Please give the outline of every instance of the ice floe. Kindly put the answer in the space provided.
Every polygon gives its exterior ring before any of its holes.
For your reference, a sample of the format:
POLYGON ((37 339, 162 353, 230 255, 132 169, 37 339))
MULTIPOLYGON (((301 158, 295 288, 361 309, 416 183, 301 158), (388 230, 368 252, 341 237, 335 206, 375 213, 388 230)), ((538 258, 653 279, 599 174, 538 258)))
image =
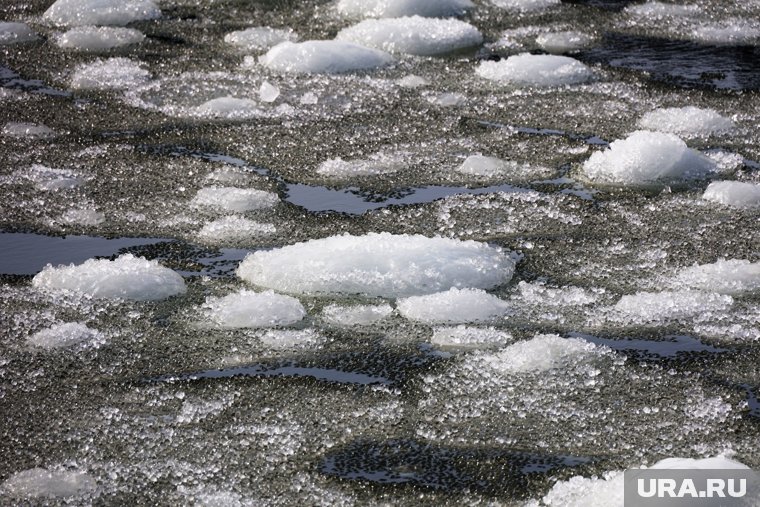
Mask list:
POLYGON ((337 4, 337 11, 345 16, 355 18, 397 18, 406 16, 443 17, 460 16, 475 6, 470 0, 339 0, 337 4))
POLYGON ((482 61, 476 69, 476 74, 483 78, 502 83, 520 86, 548 87, 581 84, 593 80, 594 74, 591 69, 579 61, 569 57, 553 55, 536 55, 524 53, 498 61, 482 61))
POLYGON ((227 216, 205 224, 197 233, 197 238, 204 242, 214 244, 243 243, 252 241, 259 237, 266 236, 276 233, 276 228, 273 224, 257 222, 238 216, 227 216))
POLYGON ((593 153, 583 165, 584 176, 593 181, 603 183, 631 185, 704 178, 717 169, 716 163, 693 149, 688 148, 683 140, 673 134, 647 131, 636 131, 623 140, 614 140, 606 150, 593 153))
POLYGON ((149 81, 151 77, 150 72, 144 68, 142 63, 126 58, 120 57, 116 57, 103 60, 98 60, 94 62, 77 66, 71 76, 70 85, 72 89, 82 90, 89 89, 104 90, 108 89, 123 90, 136 87, 149 81))
POLYGON ((760 206, 760 184, 746 182, 730 181, 717 181, 709 184, 702 197, 704 200, 739 208, 748 208, 760 206))
POLYGON ((667 132, 683 136, 705 136, 729 132, 736 126, 732 120, 721 115, 715 110, 689 106, 680 108, 660 108, 645 114, 638 122, 639 127, 654 131, 667 132))
POLYGON ((306 311, 300 302, 294 297, 278 294, 270 290, 262 292, 257 292, 249 290, 243 290, 223 297, 212 297, 207 300, 204 306, 207 318, 217 326, 221 328, 256 328, 281 326, 293 324, 303 319, 306 315, 306 311))
POLYGON ((276 205, 280 201, 276 193, 261 190, 245 188, 229 187, 219 187, 213 186, 199 189, 195 196, 191 201, 191 205, 227 211, 242 212, 270 208, 276 205))
POLYGON ((452 19, 441 19, 414 16, 392 19, 368 19, 338 32, 336 39, 352 42, 366 46, 380 49, 392 53, 403 53, 424 56, 430 56, 448 53, 481 45, 483 38, 477 28, 463 21, 452 19))
POLYGON ((97 482, 89 475, 82 472, 63 470, 51 470, 40 468, 34 468, 15 473, 2 483, 2 491, 11 497, 18 498, 63 497, 69 497, 95 491, 97 482))
POLYGON ((56 44, 61 48, 88 51, 101 51, 136 44, 142 42, 145 38, 144 34, 138 30, 129 28, 113 27, 82 26, 73 28, 62 34, 55 39, 56 44))
POLYGON ((361 293, 378 296, 395 297, 430 294, 447 290, 453 287, 489 288, 508 282, 514 271, 515 263, 505 250, 477 242, 407 234, 371 233, 363 236, 341 235, 299 243, 268 251, 259 251, 249 254, 238 268, 237 275, 251 283, 285 292, 302 293, 361 293))
POLYGON ((1 133, 4 136, 20 138, 28 137, 29 138, 45 138, 55 136, 55 131, 45 125, 41 124, 22 122, 9 122, 4 125, 1 133))
POLYGON ((316 171, 321 175, 339 179, 360 176, 371 176, 394 173, 402 169, 412 156, 411 152, 399 151, 394 152, 378 152, 371 155, 365 159, 344 160, 340 157, 324 161, 318 167, 316 171))
POLYGON ((101 345, 105 342, 105 337, 98 331, 90 328, 82 323, 72 322, 55 325, 37 332, 27 338, 27 343, 35 347, 47 349, 54 349, 70 347, 76 345, 88 347, 97 347, 101 345))
POLYGON ((491 327, 484 328, 461 325, 453 327, 441 327, 435 328, 432 336, 430 342, 438 347, 449 349, 482 349, 498 347, 503 347, 513 340, 512 336, 507 332, 498 330, 491 327))
POLYGON ((760 291, 760 262, 753 263, 743 259, 720 259, 714 263, 690 266, 680 270, 672 281, 673 286, 731 295, 738 295, 760 291))
POLYGON ((510 305, 505 301, 480 289, 472 289, 468 288, 460 289, 454 287, 446 291, 432 294, 408 297, 397 301, 397 307, 401 315, 409 319, 426 323, 461 323, 478 322, 492 320, 505 314, 510 305))
POLYGON ((560 5, 560 0, 490 0, 497 7, 504 9, 522 12, 527 12, 536 11, 549 8, 550 7, 560 5))
POLYGON ((605 349, 582 339, 574 338, 563 338, 557 335, 549 334, 540 334, 529 340, 520 341, 494 353, 473 358, 476 361, 481 361, 498 372, 506 374, 536 373, 562 367, 573 362, 597 355, 605 349))
POLYGON ((592 37, 583 33, 571 31, 561 31, 557 32, 552 32, 541 34, 536 37, 536 43, 542 49, 550 53, 558 54, 577 51, 588 47, 593 41, 592 37))
POLYGON ((681 291, 643 292, 623 296, 614 306, 615 318, 622 320, 643 323, 693 317, 704 313, 724 311, 731 307, 734 301, 732 297, 728 295, 691 290, 681 291))
POLYGON ((384 51, 344 41, 322 40, 313 40, 299 43, 283 42, 272 48, 259 59, 260 63, 273 70, 281 72, 298 73, 322 73, 329 74, 374 69, 388 65, 393 62, 393 57, 384 51))
POLYGON ((77 173, 70 170, 50 168, 40 164, 33 164, 27 171, 17 171, 14 175, 21 177, 33 183, 37 189, 48 191, 74 188, 83 184, 83 178, 77 173))
POLYGON ((322 312, 322 318, 327 322, 334 325, 341 326, 367 325, 388 317, 393 311, 390 305, 386 304, 374 305, 362 305, 344 306, 332 304, 324 308, 322 312))
POLYGON ((106 218, 104 213, 92 208, 75 208, 64 211, 59 220, 64 224, 86 226, 96 226, 105 222, 106 218))
POLYGON ((67 290, 82 293, 97 298, 121 298, 141 301, 148 300, 157 300, 184 293, 186 288, 182 277, 172 270, 162 266, 156 261, 151 261, 128 254, 125 254, 112 261, 105 259, 90 259, 81 264, 55 267, 48 265, 32 279, 32 285, 38 289, 59 290, 67 290))
POLYGON ((110 25, 123 26, 134 21, 154 19, 161 17, 161 12, 158 6, 151 0, 58 0, 43 14, 43 19, 58 25, 74 26, 93 25, 110 25))
POLYGON ((27 24, 19 22, 0 22, 0 45, 18 43, 36 40, 38 36, 27 24))
POLYGON ((252 52, 265 51, 276 45, 287 41, 294 42, 298 40, 297 34, 291 29, 279 29, 268 27, 252 27, 247 29, 228 33, 224 38, 225 42, 247 52, 252 52))
POLYGON ((535 169, 527 164, 523 164, 513 161, 505 160, 495 157, 476 154, 467 157, 455 170, 460 173, 468 175, 488 178, 512 176, 524 176, 527 174, 534 173, 535 169))

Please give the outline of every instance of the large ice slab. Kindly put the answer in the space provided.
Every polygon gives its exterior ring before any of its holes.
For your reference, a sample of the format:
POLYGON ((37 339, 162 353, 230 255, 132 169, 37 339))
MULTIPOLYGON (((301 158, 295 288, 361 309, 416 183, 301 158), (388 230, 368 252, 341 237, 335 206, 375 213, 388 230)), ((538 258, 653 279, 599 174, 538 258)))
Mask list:
POLYGON ((437 293, 455 287, 489 288, 508 282, 514 271, 515 263, 503 249, 477 242, 416 235, 395 235, 387 233, 371 233, 363 236, 341 235, 299 243, 268 251, 259 251, 248 255, 237 270, 237 275, 253 284, 293 293, 359 293, 389 297, 399 297, 437 293))
POLYGON ((579 61, 569 57, 553 55, 536 55, 524 53, 498 61, 482 61, 476 69, 476 74, 486 79, 502 83, 520 86, 548 87, 580 84, 593 80, 594 74, 591 69, 579 61))
POLYGON ((717 181, 709 184, 702 197, 705 200, 739 208, 745 208, 760 207, 760 184, 746 182, 730 181, 717 181))
POLYGON ((656 182, 671 182, 682 180, 704 178, 717 169, 717 164, 703 155, 687 147, 684 141, 672 134, 647 131, 636 131, 625 139, 613 141, 607 150, 594 152, 583 165, 583 171, 586 177, 595 182, 615 184, 646 184, 656 182))
POLYGON ((145 38, 144 34, 138 30, 129 28, 113 27, 82 26, 73 28, 62 34, 55 39, 56 44, 61 48, 85 51, 101 51, 136 44, 142 42, 145 38))
POLYGON ((95 490, 97 485, 94 479, 86 473, 74 471, 60 470, 49 470, 41 468, 34 468, 15 473, 2 483, 1 491, 14 498, 64 497, 73 496, 95 490))
POLYGON ((0 22, 0 45, 26 42, 35 40, 39 37, 27 24, 18 22, 0 22))
POLYGON ((337 9, 342 15, 355 18, 397 18, 406 16, 443 17, 460 16, 475 6, 470 0, 338 0, 337 9))
POLYGON ((730 119, 723 116, 713 109, 708 109, 688 106, 680 108, 660 108, 645 114, 637 123, 641 128, 656 131, 673 133, 682 136, 696 135, 703 136, 728 132, 734 128, 734 122, 730 119))
POLYGON ((161 18, 161 12, 158 6, 151 0, 58 0, 43 14, 43 19, 58 25, 76 26, 89 25, 108 25, 123 26, 134 21, 161 18))
POLYGON ((136 87, 145 83, 150 80, 151 76, 150 72, 144 68, 141 63, 127 58, 115 57, 104 60, 100 60, 87 64, 82 64, 76 67, 70 81, 71 88, 79 90, 88 89, 104 90, 109 89, 122 90, 136 87))
POLYGON ((330 74, 373 69, 388 65, 393 62, 393 57, 384 51, 344 41, 322 40, 315 40, 298 43, 284 42, 272 48, 258 60, 265 66, 278 72, 330 74))
POLYGON ((306 314, 305 309, 295 297, 278 294, 273 291, 257 292, 249 290, 243 290, 220 298, 214 297, 208 299, 204 305, 207 318, 220 328, 257 328, 289 325, 301 321, 306 314))
POLYGON ((447 291, 428 295, 414 296, 402 299, 397 302, 397 307, 400 313, 405 317, 412 320, 428 323, 465 323, 486 321, 494 319, 505 314, 509 306, 507 302, 480 289, 459 288, 452 288, 447 291))
POLYGON ((403 53, 415 55, 429 56, 448 53, 480 45, 484 38, 475 27, 466 22, 454 19, 438 19, 413 16, 393 19, 368 19, 338 32, 336 39, 352 42, 394 53, 403 53))
POLYGON ((738 295, 760 291, 760 262, 753 263, 744 259, 720 259, 714 263, 691 266, 680 270, 673 280, 673 284, 678 287, 701 290, 701 291, 732 295, 738 295))
POLYGON ((279 29, 268 27, 252 27, 244 30, 230 32, 224 37, 224 41, 244 51, 251 52, 263 51, 283 42, 289 41, 294 42, 298 40, 297 34, 291 29, 279 29))
POLYGON ((279 201, 279 197, 274 193, 255 189, 231 187, 220 187, 213 186, 200 188, 190 203, 196 206, 207 207, 219 210, 242 212, 270 208, 276 205, 279 201))
POLYGON ((91 259, 81 264, 55 267, 48 265, 32 279, 32 285, 38 289, 59 290, 66 290, 83 293, 97 298, 121 298, 141 301, 146 300, 157 300, 184 293, 187 289, 181 276, 172 270, 161 266, 158 262, 136 257, 130 254, 125 254, 112 261, 105 259, 91 259))

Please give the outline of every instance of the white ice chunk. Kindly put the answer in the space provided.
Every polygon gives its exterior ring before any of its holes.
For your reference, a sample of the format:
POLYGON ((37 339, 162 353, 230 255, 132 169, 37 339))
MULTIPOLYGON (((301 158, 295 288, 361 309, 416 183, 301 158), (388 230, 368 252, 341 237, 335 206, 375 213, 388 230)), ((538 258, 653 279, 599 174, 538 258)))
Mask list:
POLYGON ((412 74, 409 74, 397 80, 398 85, 404 88, 408 88, 412 89, 421 87, 429 85, 429 81, 426 79, 420 76, 412 74))
POLYGON ((436 346, 446 348, 467 349, 501 347, 512 341, 512 337, 509 333, 497 330, 491 327, 482 328, 460 325, 455 327, 441 327, 434 329, 433 335, 430 341, 436 346))
POLYGON ((491 0, 494 5, 500 8, 521 12, 530 12, 548 8, 560 4, 560 0, 491 0))
POLYGON ((43 19, 58 25, 78 26, 87 25, 109 25, 124 26, 133 21, 155 19, 161 17, 161 12, 158 6, 151 0, 58 0, 43 14, 43 19))
POLYGON ((487 321, 505 314, 509 306, 507 302, 480 289, 459 289, 454 287, 446 291, 428 295, 414 296, 398 300, 397 307, 400 313, 405 317, 412 320, 428 323, 463 323, 487 321))
POLYGON ((257 292, 249 290, 240 290, 242 291, 219 298, 215 297, 208 298, 204 306, 208 319, 221 328, 257 328, 290 325, 303 319, 307 312, 296 298, 289 296, 278 294, 273 291, 257 292))
POLYGON ((696 265, 681 269, 673 280, 673 284, 677 287, 682 287, 723 294, 738 295, 760 291, 760 262, 753 263, 743 259, 722 259, 710 264, 696 265))
POLYGON ((651 1, 643 4, 629 5, 624 9, 626 13, 645 18, 655 20, 659 20, 670 17, 680 17, 691 16, 700 13, 701 9, 698 5, 685 5, 659 2, 657 1, 651 1))
POLYGON ((90 259, 79 265, 60 266, 56 267, 48 265, 32 279, 32 285, 38 289, 67 290, 83 293, 98 298, 121 298, 141 301, 162 299, 184 293, 186 289, 183 279, 178 273, 162 266, 156 261, 151 261, 125 254, 112 261, 105 259, 90 259))
POLYGON ((104 60, 98 60, 92 63, 79 65, 75 69, 70 81, 71 89, 113 89, 120 90, 134 88, 145 83, 150 80, 151 76, 150 72, 144 68, 140 62, 121 57, 117 57, 104 60))
POLYGON ((645 129, 676 134, 681 136, 692 135, 705 136, 728 132, 734 128, 734 122, 728 118, 724 117, 714 110, 689 106, 681 108, 660 108, 645 114, 639 121, 638 125, 645 129))
POLYGON ((99 51, 122 47, 142 42, 145 38, 144 34, 138 30, 129 28, 111 27, 82 26, 73 28, 62 34, 55 39, 57 45, 62 48, 89 51, 99 51))
POLYGON ((300 43, 286 42, 281 43, 271 49, 260 58, 260 62, 270 69, 281 72, 306 73, 341 73, 359 70, 367 70, 386 66, 393 62, 393 57, 386 52, 343 41, 323 40, 314 40, 300 43))
POLYGON ((245 119, 262 115, 266 112, 260 106, 257 101, 251 99, 226 96, 209 100, 200 105, 195 110, 203 116, 222 117, 232 119, 245 119))
POLYGON ((55 133, 52 129, 42 124, 19 122, 7 122, 2 129, 2 135, 10 137, 23 138, 21 137, 36 138, 44 138, 53 136, 55 133))
POLYGON ((103 335, 99 331, 92 329, 81 323, 72 322, 72 323, 57 324, 49 328, 44 329, 28 337, 27 342, 33 346, 46 349, 52 349, 63 348, 75 345, 98 346, 105 342, 103 335))
POLYGON ((756 44, 760 39, 760 23, 756 20, 749 20, 734 18, 729 20, 694 25, 689 32, 690 37, 697 41, 712 44, 756 44))
POLYGON ((240 212, 270 208, 275 206, 279 201, 277 194, 267 191, 245 188, 211 186, 211 187, 200 188, 191 202, 192 205, 229 211, 240 212))
POLYGON ((276 86, 272 84, 267 81, 263 81, 260 87, 259 92, 259 97, 262 102, 269 103, 273 102, 279 97, 280 93, 280 89, 276 86))
POLYGON ((218 183, 231 186, 238 185, 242 185, 250 181, 251 175, 245 171, 235 166, 225 166, 215 170, 206 176, 205 180, 210 183, 218 183))
POLYGON ((523 86, 547 87, 580 84, 590 81, 594 76, 591 69, 579 61, 569 57, 553 55, 535 55, 524 53, 498 61, 482 61, 476 69, 476 74, 486 79, 508 84, 523 86))
POLYGON ((340 157, 322 162, 317 169, 318 174, 334 178, 349 178, 359 176, 371 176, 394 173, 402 169, 411 156, 409 152, 400 151, 398 152, 380 152, 372 154, 366 159, 344 160, 340 157))
POLYGON ((40 190, 54 190, 74 188, 80 186, 83 182, 82 178, 72 170, 57 169, 51 168, 38 164, 33 164, 27 171, 21 172, 17 172, 16 174, 23 177, 33 183, 40 190))
POLYGON ((594 40, 591 36, 578 32, 573 31, 547 32, 536 37, 536 42, 539 47, 550 53, 558 54, 576 51, 583 49, 589 45, 594 40))
POLYGON ((325 338, 312 329, 304 329, 300 330, 292 329, 271 329, 258 338, 264 346, 273 349, 288 349, 306 347, 312 346, 324 340, 325 338))
POLYGON ((468 175, 486 177, 495 177, 519 174, 524 174, 531 167, 512 161, 505 160, 495 157, 479 155, 469 155, 461 165, 456 168, 457 172, 468 175))
POLYGON ((336 39, 352 42, 394 53, 401 53, 428 56, 450 53, 461 49, 474 47, 480 45, 484 39, 477 28, 463 21, 452 19, 439 19, 414 16, 391 19, 368 19, 338 32, 336 39))
POLYGON ((443 93, 436 93, 427 97, 428 102, 443 107, 452 107, 461 105, 466 102, 466 96, 462 94, 453 92, 445 92, 443 93))
POLYGON ((746 182, 730 181, 718 181, 710 183, 702 197, 705 200, 739 208, 751 208, 760 206, 760 184, 746 182))
POLYGON ((61 215, 60 219, 64 224, 87 226, 96 226, 106 221, 105 214, 92 208, 74 208, 66 211, 61 215))
POLYGON ((577 287, 550 288, 540 283, 529 283, 522 280, 518 285, 520 300, 526 303, 535 305, 556 307, 569 306, 580 306, 592 304, 598 300, 598 296, 590 291, 577 287))
POLYGON ((276 232, 276 228, 273 224, 257 222, 238 216, 228 216, 205 224, 196 235, 201 240, 208 243, 236 243, 250 241, 259 237, 273 234, 276 232))
POLYGON ((325 321, 333 325, 342 326, 367 325, 387 317, 391 314, 393 310, 390 305, 386 304, 376 305, 365 305, 343 306, 332 304, 323 309, 322 316, 325 321))
POLYGON ((442 17, 460 16, 475 6, 470 0, 339 0, 337 6, 338 11, 345 16, 355 18, 397 18, 407 16, 442 17))
POLYGON ((726 295, 696 291, 665 291, 661 292, 639 292, 621 297, 614 307, 620 319, 646 323, 644 322, 662 321, 671 319, 688 318, 708 312, 722 311, 728 309, 733 303, 733 297, 726 295))
POLYGON ((583 166, 585 176, 594 181, 602 183, 629 184, 644 184, 660 181, 670 181, 705 177, 717 168, 716 163, 699 153, 687 147, 683 141, 673 134, 645 131, 636 131, 624 140, 614 140, 606 150, 593 153, 583 166))
POLYGON ((490 288, 508 282, 514 271, 515 263, 509 255, 500 248, 473 241, 464 241, 438 237, 430 238, 419 235, 395 235, 387 233, 372 233, 362 236, 341 235, 299 243, 269 251, 259 251, 249 254, 238 268, 237 275, 251 283, 287 292, 302 293, 363 293, 371 295, 392 297, 428 294, 444 291, 454 287, 490 288))
POLYGON ((0 22, 0 45, 9 44, 32 41, 38 38, 37 34, 25 23, 15 22, 0 22))
POLYGON ((48 470, 40 468, 34 468, 15 473, 2 483, 2 490, 11 497, 20 498, 61 497, 69 497, 93 491, 96 487, 96 481, 90 476, 84 472, 48 470))
POLYGON ((534 336, 531 340, 517 342, 498 352, 479 358, 500 373, 515 374, 530 372, 540 372, 561 367, 572 362, 592 356, 605 349, 582 339, 576 338, 563 338, 557 335, 548 334, 534 336))
POLYGON ((252 52, 263 51, 283 42, 289 41, 294 42, 298 40, 297 34, 291 29, 278 29, 267 27, 253 27, 244 30, 228 33, 224 38, 225 42, 245 51, 252 52))

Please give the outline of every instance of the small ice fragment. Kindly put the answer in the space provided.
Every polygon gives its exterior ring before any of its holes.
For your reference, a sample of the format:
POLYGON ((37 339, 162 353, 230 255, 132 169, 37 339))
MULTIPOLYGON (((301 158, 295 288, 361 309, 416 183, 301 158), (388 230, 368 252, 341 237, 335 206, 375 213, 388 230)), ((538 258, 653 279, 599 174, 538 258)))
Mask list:
POLYGON ((410 319, 427 323, 462 323, 488 321, 505 314, 509 306, 507 302, 480 289, 464 289, 452 288, 447 291, 426 295, 408 297, 397 302, 397 308, 403 316, 410 319))
POLYGON ((503 175, 511 170, 515 169, 516 162, 506 161, 495 157, 480 155, 472 155, 467 157, 463 163, 455 169, 460 173, 476 176, 491 177, 503 175))
POLYGON ((279 197, 274 193, 261 190, 231 187, 219 187, 213 186, 202 188, 199 190, 191 201, 191 205, 237 212, 242 212, 270 208, 279 203, 279 197))
POLYGON ((397 172, 403 168, 410 155, 408 152, 379 152, 371 155, 366 159, 344 160, 340 157, 327 160, 321 163, 316 170, 318 174, 325 176, 336 178, 350 178, 358 176, 372 176, 384 174, 389 174, 397 172))
POLYGON ((138 30, 129 28, 111 27, 82 26, 73 28, 62 34, 55 39, 57 45, 62 48, 86 51, 99 51, 122 47, 142 42, 145 38, 144 34, 138 30))
POLYGON ((472 327, 463 325, 459 325, 455 327, 441 327, 434 329, 433 335, 431 339, 431 343, 439 347, 449 348, 466 349, 501 347, 512 341, 512 337, 509 333, 497 330, 491 327, 485 328, 472 327))
POLYGON ((392 53, 402 53, 426 56, 443 54, 480 45, 484 39, 476 28, 468 23, 454 19, 442 19, 413 16, 393 19, 368 19, 338 32, 336 39, 342 40, 380 49, 392 53))
POLYGON ((639 121, 638 125, 645 129, 676 134, 682 136, 691 135, 706 136, 728 132, 734 128, 734 122, 711 109, 704 109, 691 106, 680 108, 660 108, 645 114, 639 121))
POLYGON ((594 181, 602 183, 627 184, 645 184, 660 181, 668 181, 703 178, 717 169, 716 163, 698 152, 687 147, 681 139, 672 134, 647 131, 636 131, 624 140, 614 140, 606 150, 593 153, 583 166, 585 176, 594 181))
POLYGON ((386 304, 376 305, 366 305, 342 306, 331 304, 323 309, 322 316, 325 321, 333 325, 342 326, 367 325, 388 317, 393 311, 390 305, 386 304))
POLYGON ((265 80, 261 85, 259 91, 259 96, 262 101, 268 103, 274 102, 278 98, 280 94, 280 89, 276 86, 272 84, 265 80))
POLYGON ((292 329, 269 329, 259 339, 264 346, 273 349, 288 349, 306 347, 314 345, 325 339, 312 329, 304 329, 300 330, 292 329))
POLYGON ((104 213, 98 211, 90 208, 77 208, 75 209, 70 209, 63 213, 60 220, 65 224, 87 226, 96 226, 106 221, 104 213))
POLYGON ((19 175, 34 183, 39 190, 50 190, 69 189, 77 187, 81 185, 84 181, 74 172, 69 170, 55 169, 38 164, 33 164, 28 170, 19 175))
POLYGON ((10 137, 23 138, 21 137, 36 138, 42 138, 51 137, 55 135, 54 131, 48 127, 42 124, 19 122, 7 122, 2 129, 2 135, 10 137))
POLYGON ((410 74, 400 78, 396 81, 399 86, 412 89, 421 87, 429 85, 429 81, 421 76, 410 74))
POLYGON ((747 208, 760 207, 760 184, 746 182, 730 181, 718 181, 710 183, 702 197, 704 200, 739 208, 747 208))
POLYGON ((40 468, 34 468, 15 473, 2 483, 2 490, 11 497, 18 498, 63 497, 69 497, 90 492, 96 489, 96 481, 84 472, 48 470, 40 468))
POLYGON ((460 16, 475 6, 470 0, 339 0, 337 6, 338 12, 345 16, 355 18, 397 18, 416 15, 425 17, 442 18, 454 16, 460 16))
POLYGON ((265 114, 256 101, 249 99, 226 96, 209 100, 198 106, 195 110, 202 115, 206 115, 216 117, 224 117, 232 119, 241 118, 248 118, 265 114))
POLYGON ((76 26, 91 25, 105 25, 124 26, 134 21, 154 19, 161 17, 161 12, 158 6, 151 0, 57 0, 43 15, 43 19, 58 25, 76 26))
POLYGON ((205 224, 197 234, 198 239, 208 243, 240 243, 254 240, 259 237, 274 234, 276 231, 276 227, 268 223, 261 223, 237 216, 228 216, 205 224))
POLYGON ((508 84, 523 86, 548 87, 579 84, 587 82, 593 79, 594 75, 590 68, 577 60, 566 56, 546 55, 535 55, 524 53, 498 61, 482 61, 476 69, 476 74, 486 79, 508 84))
POLYGON ((121 298, 141 301, 163 299, 186 292, 186 288, 182 277, 172 270, 159 265, 157 261, 151 261, 128 254, 124 254, 113 261, 90 259, 79 265, 60 266, 56 267, 48 265, 32 279, 32 284, 35 288, 53 290, 68 290, 82 293, 98 298, 121 298))
POLYGON ((542 34, 536 37, 536 42, 540 48, 550 53, 559 54, 576 51, 586 48, 592 42, 593 38, 583 33, 571 31, 562 31, 558 32, 553 32, 542 34))
POLYGON ((150 80, 151 76, 150 72, 143 68, 142 63, 121 57, 116 57, 105 60, 97 60, 93 63, 78 65, 75 69, 70 81, 71 88, 79 90, 88 89, 109 89, 122 90, 136 87, 145 83, 150 80))
POLYGON ((482 243, 438 237, 429 238, 421 235, 394 235, 387 233, 371 233, 363 236, 341 235, 299 243, 268 251, 257 251, 249 254, 237 269, 238 276, 253 284, 286 292, 303 293, 362 293, 375 296, 394 297, 436 293, 456 287, 490 288, 510 280, 514 271, 515 263, 505 250, 482 243))
POLYGON ((760 262, 753 263, 743 259, 722 259, 710 264, 696 265, 681 269, 671 283, 676 286, 708 292, 732 295, 738 295, 760 291, 760 262))
POLYGON ((466 97, 462 94, 458 93, 446 92, 428 96, 427 99, 430 103, 443 107, 453 107, 461 105, 466 102, 466 97))
POLYGON ((299 301, 294 297, 278 294, 271 290, 263 292, 257 292, 249 290, 242 290, 220 298, 216 297, 208 298, 204 306, 207 318, 219 327, 228 329, 239 328, 257 328, 290 325, 303 319, 307 313, 299 301))
POLYGON ((273 70, 281 72, 304 73, 341 73, 360 70, 367 70, 385 66, 393 62, 393 57, 386 52, 343 41, 327 40, 314 40, 300 43, 284 42, 272 48, 264 55, 259 60, 263 65, 273 70))
POLYGON ((624 11, 629 14, 658 21, 664 18, 675 17, 684 17, 700 13, 701 9, 698 5, 683 5, 667 3, 655 1, 650 1, 642 4, 630 5, 625 7, 624 11))
POLYGON ((511 345, 500 351, 481 358, 490 366, 500 373, 515 374, 531 372, 536 373, 562 367, 570 363, 595 355, 604 350, 603 346, 599 347, 585 340, 577 338, 563 338, 557 335, 549 334, 543 334, 526 341, 521 341, 511 345))
POLYGON ((224 37, 224 41, 229 44, 233 45, 242 50, 250 52, 263 51, 268 49, 282 42, 288 41, 293 42, 298 40, 297 34, 291 29, 278 29, 267 27, 254 27, 243 30, 231 32, 224 37))
POLYGON ((35 40, 39 37, 27 24, 18 22, 0 22, 0 45, 26 42, 35 40))
POLYGON ((96 330, 91 329, 82 323, 73 322, 69 323, 59 324, 42 330, 28 337, 27 342, 33 346, 46 349, 54 349, 63 348, 78 344, 94 346, 98 346, 104 342, 104 338, 102 334, 96 330))

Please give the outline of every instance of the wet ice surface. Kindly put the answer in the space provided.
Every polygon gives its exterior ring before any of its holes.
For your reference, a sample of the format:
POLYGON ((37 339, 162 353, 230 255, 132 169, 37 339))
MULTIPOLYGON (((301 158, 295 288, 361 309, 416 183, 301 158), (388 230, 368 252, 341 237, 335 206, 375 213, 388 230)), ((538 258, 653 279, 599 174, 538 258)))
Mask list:
POLYGON ((2 22, 25 23, 36 38, 0 45, 0 331, 0 496, 8 504, 331 505, 573 505, 611 504, 616 473, 671 458, 696 459, 723 456, 757 469, 760 319, 758 293, 759 82, 756 3, 701 1, 681 10, 672 4, 605 0, 478 2, 252 2, 167 0, 159 3, 74 0, 57 3, 11 1, 2 22), (406 17, 433 27, 447 15, 477 29, 484 42, 460 35, 434 45, 402 30, 386 40, 367 30, 365 42, 394 52, 368 63, 332 44, 310 56, 288 46, 269 67, 260 58, 279 42, 328 41, 366 18, 386 27, 388 17, 406 17), (519 83, 485 79, 477 69, 513 67, 525 77, 519 83), (548 53, 576 60, 547 60, 537 67, 517 55, 548 53), (74 272, 50 268, 33 281, 47 264, 80 266, 74 272), (656 132, 622 146, 640 129, 656 132), (409 54, 433 47, 434 56, 409 54))

